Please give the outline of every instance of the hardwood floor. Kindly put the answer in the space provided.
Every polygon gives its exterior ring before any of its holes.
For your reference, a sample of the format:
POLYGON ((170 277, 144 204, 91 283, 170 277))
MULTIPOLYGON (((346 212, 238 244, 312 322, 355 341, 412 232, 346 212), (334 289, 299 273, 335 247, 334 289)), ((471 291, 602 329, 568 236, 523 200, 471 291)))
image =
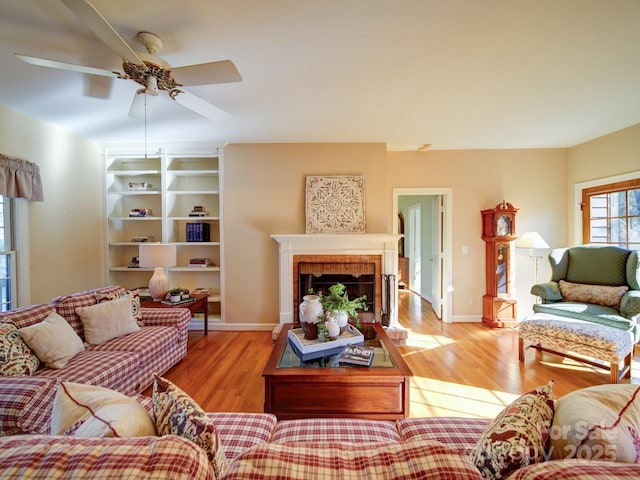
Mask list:
MULTIPOLYGON (((455 416, 492 418, 506 405, 521 394, 553 379, 556 397, 587 386, 608 383, 609 373, 549 354, 536 358, 536 352, 527 350, 525 367, 518 362, 518 345, 517 332, 513 329, 492 329, 477 323, 442 324, 433 314, 430 304, 411 292, 401 290, 399 294, 399 322, 409 330, 407 345, 398 348, 413 372, 411 392, 411 416, 455 416)), ((236 332, 212 331, 205 337, 201 331, 190 332, 187 357, 164 375, 189 394, 207 411, 234 411, 263 412, 264 388, 261 373, 272 348, 271 332, 236 332)), ((640 367, 640 358, 636 354, 633 364, 633 373, 640 367)), ((640 383, 640 371, 637 377, 632 379, 632 383, 640 383)))

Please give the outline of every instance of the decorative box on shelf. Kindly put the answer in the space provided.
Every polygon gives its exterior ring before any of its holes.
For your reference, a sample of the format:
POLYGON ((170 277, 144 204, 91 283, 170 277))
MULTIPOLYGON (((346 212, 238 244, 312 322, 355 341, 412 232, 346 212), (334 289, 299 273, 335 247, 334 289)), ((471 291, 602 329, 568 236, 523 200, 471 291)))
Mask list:
POLYGON ((364 336, 360 331, 349 323, 346 330, 335 340, 329 341, 323 341, 319 339, 310 340, 304 338, 304 333, 302 328, 288 329, 288 338, 296 353, 307 356, 307 355, 322 352, 319 356, 326 355, 331 355, 331 349, 337 349, 336 353, 340 353, 341 349, 347 345, 364 343, 364 336))

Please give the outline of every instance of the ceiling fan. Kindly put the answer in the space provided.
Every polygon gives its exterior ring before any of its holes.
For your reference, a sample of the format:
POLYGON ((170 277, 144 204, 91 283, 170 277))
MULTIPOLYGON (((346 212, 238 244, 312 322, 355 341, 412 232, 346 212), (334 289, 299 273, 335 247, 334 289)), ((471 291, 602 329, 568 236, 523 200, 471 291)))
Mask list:
POLYGON ((108 77, 133 80, 143 86, 134 96, 129 115, 135 117, 147 117, 149 113, 146 100, 150 96, 154 97, 159 95, 159 91, 165 91, 170 99, 199 114, 212 120, 219 120, 226 113, 203 99, 186 91, 181 87, 236 82, 243 80, 232 61, 226 60, 183 66, 174 68, 155 54, 164 46, 162 40, 154 34, 147 32, 138 32, 137 39, 145 46, 146 52, 135 52, 91 3, 85 0, 60 0, 88 26, 98 38, 122 58, 122 72, 108 70, 19 54, 14 54, 23 61, 35 65, 108 77))

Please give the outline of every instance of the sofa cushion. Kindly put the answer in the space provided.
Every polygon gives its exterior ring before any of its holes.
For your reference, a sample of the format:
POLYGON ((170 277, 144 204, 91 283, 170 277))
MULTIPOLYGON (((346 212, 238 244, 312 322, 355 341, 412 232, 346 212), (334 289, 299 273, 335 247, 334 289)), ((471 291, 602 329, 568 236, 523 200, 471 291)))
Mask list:
POLYGON ((241 453, 247 449, 257 445, 269 442, 277 422, 276 416, 268 413, 213 412, 206 414, 215 425, 225 456, 229 461, 234 459, 241 453))
POLYGON ((20 335, 17 328, 10 322, 0 323, 0 375, 15 376, 29 376, 34 374, 40 364, 40 360, 24 341, 20 335))
POLYGON ((100 387, 70 382, 63 382, 59 385, 57 394, 54 401, 51 418, 51 434, 56 435, 71 434, 75 436, 92 438, 107 437, 134 437, 156 435, 156 430, 154 422, 150 415, 144 407, 134 399, 112 390, 100 387))
POLYGON ((245 480, 249 478, 274 479, 282 480, 295 479, 305 480, 312 479, 328 480, 343 479, 387 479, 405 480, 423 478, 454 479, 483 479, 478 472, 464 455, 438 442, 427 441, 388 443, 384 442, 364 443, 337 442, 287 443, 272 443, 255 447, 245 452, 232 462, 223 478, 227 480, 245 480))
POLYGON ((565 460, 559 461, 555 460, 534 464, 523 468, 515 472, 507 480, 547 480, 554 479, 614 480, 618 479, 633 480, 640 478, 640 464, 630 464, 614 463, 601 461, 565 460))
POLYGON ((111 439, 97 439, 66 436, 19 435, 0 438, 0 469, 3 478, 42 479, 90 479, 94 480, 133 479, 211 480, 212 476, 211 468, 202 449, 185 439, 176 436, 111 439))
POLYGON ((552 421, 554 412, 554 403, 551 380, 547 385, 539 387, 521 396, 505 408, 489 425, 470 454, 470 459, 485 479, 501 479, 505 478, 514 471, 526 465, 543 461, 545 457, 545 448, 548 438, 548 431, 552 421))
POLYGON ((20 335, 30 348, 34 351, 37 356, 46 366, 56 369, 62 368, 77 354, 84 351, 84 344, 64 318, 52 311, 42 322, 19 329, 20 335))
POLYGON ((204 450, 213 468, 215 477, 219 478, 226 468, 227 462, 224 452, 221 446, 216 427, 212 421, 195 401, 179 388, 168 380, 154 374, 153 399, 153 409, 158 435, 177 435, 189 439, 204 450))
MULTIPOLYGON (((112 339, 102 344, 90 347, 94 351, 119 351, 136 353, 140 359, 141 368, 140 372, 142 389, 152 385, 154 372, 161 374, 167 371, 185 355, 186 343, 181 343, 182 337, 175 328, 167 326, 144 326, 137 331, 124 336, 112 339)), ((156 309, 160 310, 177 312, 179 309, 156 309)))
POLYGON ((464 454, 470 453, 474 448, 482 434, 485 432, 491 420, 483 418, 437 417, 423 417, 421 418, 409 418, 401 419, 396 422, 397 429, 403 441, 427 440, 438 441, 451 447, 464 454))
POLYGON ((334 441, 361 442, 386 442, 401 441, 400 436, 393 422, 386 421, 344 418, 284 420, 278 422, 271 441, 280 443, 287 442, 334 441))
POLYGON ((18 329, 39 323, 47 317, 50 313, 55 312, 54 306, 43 304, 38 305, 31 305, 4 312, 0 312, 0 321, 7 321, 15 325, 18 329))
POLYGON ((84 339, 84 334, 82 322, 75 310, 78 307, 90 306, 97 303, 96 296, 97 293, 112 294, 119 292, 125 292, 124 288, 120 286, 110 286, 87 290, 68 295, 58 296, 51 300, 51 304, 55 309, 57 313, 64 317, 80 337, 84 339))
POLYGON ((609 384, 585 388, 570 393, 560 398, 556 403, 556 409, 551 431, 551 458, 557 459, 572 458, 636 463, 640 462, 640 386, 629 384, 609 384))
POLYGON ((140 328, 132 314, 131 305, 131 296, 125 295, 120 298, 110 301, 99 303, 94 305, 76 308, 76 313, 80 316, 83 326, 85 341, 91 345, 96 345, 101 344, 107 341, 139 330, 140 328))
POLYGON ((571 282, 598 285, 607 285, 614 286, 627 285, 626 266, 630 250, 616 246, 608 245, 582 245, 572 247, 552 250, 549 257, 556 252, 565 259, 566 267, 566 275, 555 277, 554 261, 552 264, 552 279, 557 281, 561 279, 571 282))
POLYGON ((0 436, 23 434, 48 434, 50 430, 50 419, 53 402, 60 380, 35 377, 0 377, 0 436))
POLYGON ((562 280, 559 283, 562 296, 565 301, 574 302, 581 302, 613 307, 619 307, 622 296, 628 291, 628 286, 610 286, 573 283, 562 280))
POLYGON ((100 386, 118 391, 126 395, 131 395, 141 391, 142 365, 138 354, 129 352, 111 351, 97 351, 90 348, 74 356, 64 369, 41 368, 36 372, 37 376, 58 378, 62 380, 100 386))

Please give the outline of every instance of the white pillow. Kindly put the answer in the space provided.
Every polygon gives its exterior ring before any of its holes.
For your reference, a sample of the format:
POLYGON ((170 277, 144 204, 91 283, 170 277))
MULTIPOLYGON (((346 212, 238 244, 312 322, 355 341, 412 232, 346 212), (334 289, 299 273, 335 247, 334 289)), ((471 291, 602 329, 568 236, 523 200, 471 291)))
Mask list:
POLYGON ((48 367, 57 369, 62 368, 78 353, 84 351, 84 345, 81 339, 65 319, 53 311, 43 320, 39 323, 22 328, 18 330, 22 338, 33 351, 40 360, 48 367))
POLYGON ((79 315, 83 325, 85 338, 86 342, 91 345, 96 345, 132 332, 138 331, 140 329, 132 313, 131 306, 132 299, 130 295, 125 295, 118 299, 85 307, 76 307, 75 311, 79 315))
POLYGON ((63 435, 73 426, 72 436, 88 438, 156 436, 155 424, 148 411, 137 401, 118 392, 106 388, 70 382, 62 382, 59 387, 53 405, 51 420, 51 435, 63 435))

